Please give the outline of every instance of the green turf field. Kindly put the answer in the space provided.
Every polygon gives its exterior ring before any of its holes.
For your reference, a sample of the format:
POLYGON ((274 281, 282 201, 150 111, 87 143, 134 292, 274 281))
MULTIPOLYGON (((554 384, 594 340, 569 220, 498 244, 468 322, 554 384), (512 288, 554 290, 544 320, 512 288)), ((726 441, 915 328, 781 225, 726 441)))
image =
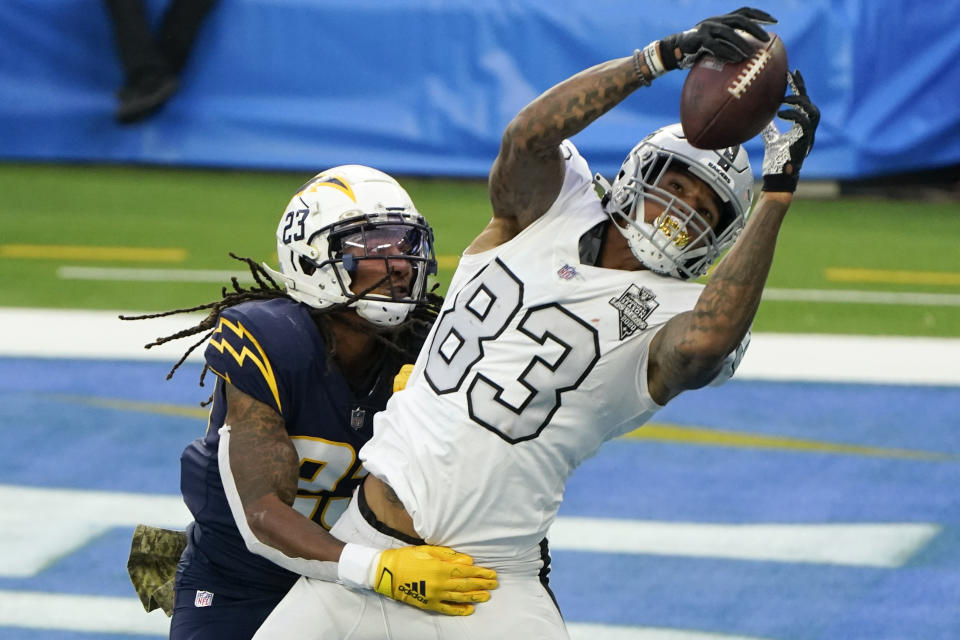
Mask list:
MULTIPOLYGON (((217 297, 222 283, 124 280, 134 270, 217 270, 246 271, 227 256, 229 251, 272 263, 276 260, 273 234, 283 208, 294 191, 311 176, 307 173, 265 173, 126 167, 59 166, 0 164, 0 306, 141 310, 156 310, 195 305, 217 297)), ((766 296, 754 326, 759 331, 946 336, 960 336, 960 204, 862 199, 800 200, 795 203, 783 229, 766 296)), ((444 289, 460 251, 485 224, 490 212, 484 182, 408 178, 401 181, 436 230, 441 266, 439 281, 444 289)))

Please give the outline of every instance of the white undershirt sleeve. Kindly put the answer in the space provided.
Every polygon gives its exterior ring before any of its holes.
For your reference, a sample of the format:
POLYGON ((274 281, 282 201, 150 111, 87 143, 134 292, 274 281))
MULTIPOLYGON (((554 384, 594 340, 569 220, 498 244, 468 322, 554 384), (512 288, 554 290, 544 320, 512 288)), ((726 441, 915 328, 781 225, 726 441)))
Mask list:
POLYGON ((337 562, 288 557, 281 551, 264 543, 257 538, 247 522, 244 509, 231 471, 229 455, 230 425, 225 425, 219 429, 220 440, 218 454, 219 471, 226 496, 235 522, 248 550, 269 560, 281 567, 298 574, 327 581, 337 581, 337 562))

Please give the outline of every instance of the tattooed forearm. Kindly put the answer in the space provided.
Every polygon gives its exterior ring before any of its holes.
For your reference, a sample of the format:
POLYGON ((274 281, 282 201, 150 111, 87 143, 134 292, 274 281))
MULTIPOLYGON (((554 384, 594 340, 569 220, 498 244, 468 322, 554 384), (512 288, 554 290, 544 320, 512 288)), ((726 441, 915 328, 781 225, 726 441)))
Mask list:
POLYGON ((760 302, 762 292, 773 258, 776 239, 788 205, 778 200, 764 195, 759 200, 755 211, 744 231, 730 252, 717 267, 693 311, 691 328, 694 332, 705 334, 723 355, 734 349, 750 327, 760 302))
POLYGON ((231 468, 238 491, 244 504, 248 505, 268 494, 275 493, 285 504, 292 505, 296 495, 298 464, 298 457, 280 416, 267 406, 229 385, 227 389, 228 413, 226 423, 231 426, 230 451, 231 468))
POLYGON ((648 374, 651 396, 663 405, 685 389, 698 388, 710 382, 717 374, 725 357, 737 348, 749 329, 759 304, 763 288, 772 262, 776 238, 789 203, 789 194, 774 195, 764 194, 760 199, 746 227, 730 252, 718 265, 692 311, 677 315, 654 337, 648 374))
POLYGON ((642 85, 634 67, 632 56, 602 63, 581 72, 554 86, 524 108, 513 121, 508 134, 514 136, 514 144, 524 151, 552 150, 564 139, 574 135, 622 101, 642 85))
POLYGON ((503 137, 499 154, 491 170, 489 190, 495 217, 516 219, 519 231, 545 212, 558 194, 563 180, 564 164, 560 149, 561 142, 579 132, 623 100, 643 84, 631 56, 602 63, 584 71, 554 86, 524 108, 508 125, 503 137))

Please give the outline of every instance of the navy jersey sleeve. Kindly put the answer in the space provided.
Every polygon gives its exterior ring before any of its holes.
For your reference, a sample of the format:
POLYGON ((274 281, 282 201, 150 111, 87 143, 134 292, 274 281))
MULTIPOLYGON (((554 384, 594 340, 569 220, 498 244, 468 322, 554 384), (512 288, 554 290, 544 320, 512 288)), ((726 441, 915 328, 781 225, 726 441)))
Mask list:
POLYGON ((311 359, 316 353, 315 338, 303 323, 292 321, 290 307, 297 303, 279 299, 265 303, 248 303, 225 309, 221 314, 206 347, 205 358, 211 370, 226 381, 245 393, 271 407, 286 419, 293 404, 291 382, 305 368, 311 366, 311 359))

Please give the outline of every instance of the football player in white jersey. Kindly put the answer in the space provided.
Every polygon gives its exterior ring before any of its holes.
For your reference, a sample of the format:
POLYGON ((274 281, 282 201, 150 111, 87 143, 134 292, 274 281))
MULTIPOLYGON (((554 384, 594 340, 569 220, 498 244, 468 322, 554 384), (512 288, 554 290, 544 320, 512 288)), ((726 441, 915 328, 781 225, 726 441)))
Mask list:
MULTIPOLYGON (((812 147, 819 114, 795 72, 780 117, 793 123, 782 135, 772 123, 764 132, 763 190, 751 212, 753 176, 745 151, 739 147, 709 151, 692 148, 676 124, 654 132, 631 150, 612 184, 594 175, 568 138, 666 70, 689 66, 706 51, 735 62, 749 49, 735 28, 768 40, 761 25, 775 21, 762 11, 742 9, 651 44, 633 55, 596 65, 556 85, 523 109, 508 125, 488 182, 494 217, 464 253, 442 309, 405 389, 393 396, 375 420, 373 439, 360 451, 369 475, 331 533, 347 542, 340 559, 339 576, 343 586, 302 577, 259 630, 256 639, 566 638, 564 623, 541 576, 546 560, 542 543, 556 515, 567 479, 605 441, 640 426, 678 393, 730 378, 742 354, 770 265, 779 228, 791 202, 801 164, 812 147), (392 548, 420 540, 454 548, 497 572, 499 587, 470 617, 451 618, 418 611, 355 587, 394 579, 377 568, 371 548, 392 548), (689 281, 704 274, 729 249, 705 286, 689 281)), ((393 586, 414 594, 426 592, 423 582, 393 586)))

